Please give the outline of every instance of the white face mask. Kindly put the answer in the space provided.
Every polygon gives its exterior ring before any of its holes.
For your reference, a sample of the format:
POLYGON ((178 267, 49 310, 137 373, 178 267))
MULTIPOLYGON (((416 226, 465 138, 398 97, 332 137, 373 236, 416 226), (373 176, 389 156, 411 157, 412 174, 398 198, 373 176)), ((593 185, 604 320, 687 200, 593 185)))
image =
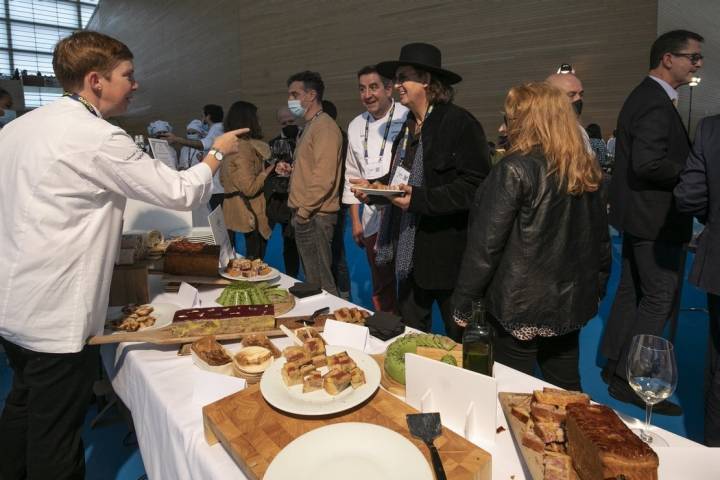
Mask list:
POLYGON ((300 100, 288 100, 288 108, 293 115, 297 118, 303 117, 306 111, 306 110, 301 104, 300 100))
POLYGON ((0 118, 0 127, 3 127, 8 123, 13 120, 17 117, 17 115, 16 111, 9 109, 4 109, 4 113, 0 118))

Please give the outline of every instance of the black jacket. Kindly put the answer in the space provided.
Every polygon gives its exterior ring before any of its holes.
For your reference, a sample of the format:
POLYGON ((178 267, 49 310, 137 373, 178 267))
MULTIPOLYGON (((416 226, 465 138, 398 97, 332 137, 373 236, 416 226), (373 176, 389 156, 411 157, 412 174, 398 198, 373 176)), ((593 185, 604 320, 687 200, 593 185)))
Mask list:
POLYGON ((720 115, 703 119, 697 126, 694 144, 679 182, 674 191, 678 210, 698 217, 705 227, 698 240, 697 251, 689 279, 693 284, 706 291, 720 296, 720 115))
POLYGON ((665 91, 655 80, 648 77, 634 89, 624 103, 618 118, 615 163, 610 189, 610 223, 619 230, 644 239, 677 242, 686 242, 690 239, 692 228, 692 217, 678 212, 675 206, 672 191, 685 164, 690 148, 689 139, 681 118, 665 91))
MULTIPOLYGON (((490 167, 488 145, 481 124, 467 111, 451 103, 435 105, 422 128, 424 186, 413 188, 409 211, 418 214, 413 257, 413 276, 417 285, 425 289, 454 289, 466 241, 468 212, 478 186, 487 175, 490 167)), ((399 134, 393 144, 393 159, 404 134, 399 134)))
POLYGON ((546 162, 541 152, 526 156, 513 154, 502 159, 478 190, 472 210, 467 246, 452 305, 466 311, 471 300, 484 298, 488 311, 509 331, 526 326, 548 326, 560 334, 579 329, 597 313, 599 300, 604 296, 610 269, 611 255, 605 202, 600 191, 574 196, 558 191, 557 175, 547 176, 546 162))

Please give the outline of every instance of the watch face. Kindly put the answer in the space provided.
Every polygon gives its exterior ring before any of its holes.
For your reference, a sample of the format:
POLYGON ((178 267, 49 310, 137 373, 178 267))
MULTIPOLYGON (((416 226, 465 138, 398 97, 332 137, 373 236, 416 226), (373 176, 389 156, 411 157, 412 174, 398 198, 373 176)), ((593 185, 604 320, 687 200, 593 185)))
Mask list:
POLYGON ((215 150, 214 153, 215 158, 219 161, 222 161, 224 157, 223 153, 222 153, 219 151, 215 150))

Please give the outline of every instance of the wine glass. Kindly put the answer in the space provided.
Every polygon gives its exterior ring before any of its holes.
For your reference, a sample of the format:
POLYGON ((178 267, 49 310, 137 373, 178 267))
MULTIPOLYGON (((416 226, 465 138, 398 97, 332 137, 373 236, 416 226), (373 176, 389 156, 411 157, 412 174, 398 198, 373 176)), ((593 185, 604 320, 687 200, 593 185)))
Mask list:
POLYGON ((646 405, 645 428, 632 430, 646 443, 661 446, 669 445, 661 436, 649 431, 653 405, 671 396, 677 385, 677 369, 673 345, 665 339, 654 335, 637 335, 633 337, 627 360, 627 377, 630 385, 637 395, 641 397, 646 405))
MULTIPOLYGON (((292 149, 290 144, 288 140, 284 138, 281 138, 273 142, 272 149, 272 154, 274 159, 279 162, 291 163, 292 159, 292 149)), ((283 176, 288 176, 286 175, 280 175, 283 176)))

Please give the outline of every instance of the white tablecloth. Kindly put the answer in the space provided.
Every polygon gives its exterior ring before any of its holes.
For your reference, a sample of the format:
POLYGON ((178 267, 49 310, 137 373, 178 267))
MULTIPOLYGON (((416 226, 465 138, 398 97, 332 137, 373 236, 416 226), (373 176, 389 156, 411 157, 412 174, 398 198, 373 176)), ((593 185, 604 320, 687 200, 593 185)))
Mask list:
MULTIPOLYGON (((126 343, 118 345, 105 345, 101 350, 104 364, 115 391, 132 413, 140 449, 147 474, 151 480, 218 479, 246 478, 220 444, 209 447, 204 438, 201 405, 193 402, 194 382, 192 361, 190 356, 181 357, 177 356, 177 346, 162 346, 126 343)), ((663 436, 673 448, 656 448, 661 460, 661 479, 680 478, 687 480, 695 478, 720 478, 720 465, 711 466, 705 461, 682 462, 690 458, 708 458, 709 449, 670 432, 662 431, 663 436), (682 468, 682 477, 676 476, 664 467, 682 468), (697 476, 692 473, 694 468, 698 469, 697 476), (669 475, 662 475, 665 469, 669 475)), ((497 409, 497 423, 506 429, 497 435, 495 446, 486 449, 492 454, 493 479, 522 479, 526 477, 499 403, 497 409)), ((496 363, 495 373, 499 391, 528 392, 549 385, 540 380, 496 363)), ((331 310, 352 304, 335 297, 325 294, 322 298, 301 299, 288 315, 303 315, 325 306, 330 306, 331 310)), ((212 305, 221 288, 201 289, 201 298, 205 306, 212 305)), ((174 303, 175 294, 159 293, 152 298, 154 303, 174 303)), ((282 275, 280 283, 284 288, 293 284, 293 278, 282 275)), ((373 349, 382 351, 384 344, 377 339, 373 339, 373 349)), ((157 291, 160 287, 158 278, 151 277, 151 288, 157 291)), ((275 341, 281 348, 289 344, 287 338, 275 341)), ((238 349, 238 345, 229 344, 230 350, 238 349)), ((639 420, 627 419, 639 425, 639 420)))

